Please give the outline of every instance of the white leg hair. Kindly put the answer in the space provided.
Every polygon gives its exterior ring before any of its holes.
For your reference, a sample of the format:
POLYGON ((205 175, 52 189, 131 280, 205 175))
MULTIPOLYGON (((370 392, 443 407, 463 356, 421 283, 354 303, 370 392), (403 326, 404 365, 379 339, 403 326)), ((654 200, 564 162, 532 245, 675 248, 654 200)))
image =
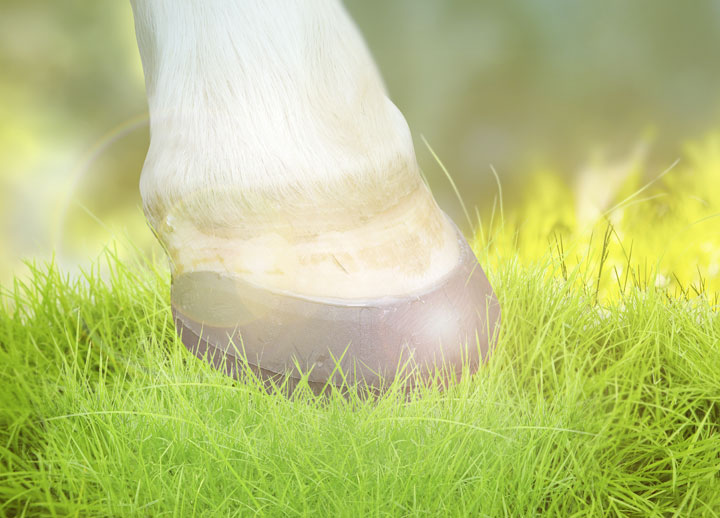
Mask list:
POLYGON ((457 235, 420 178, 408 127, 401 113, 387 97, 383 83, 363 39, 338 0, 131 0, 146 82, 150 114, 151 141, 140 182, 146 215, 171 255, 175 274, 202 269, 230 274, 271 289, 310 296, 356 298, 406 294, 421 290, 447 273, 458 261, 457 235))

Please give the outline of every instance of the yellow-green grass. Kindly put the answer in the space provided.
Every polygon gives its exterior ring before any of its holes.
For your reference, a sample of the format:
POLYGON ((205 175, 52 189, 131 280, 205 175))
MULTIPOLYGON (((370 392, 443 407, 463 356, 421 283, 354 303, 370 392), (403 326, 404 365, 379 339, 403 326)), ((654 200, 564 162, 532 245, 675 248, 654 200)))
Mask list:
POLYGON ((720 144, 720 133, 713 133, 701 140, 687 143, 682 157, 662 171, 648 171, 643 159, 632 156, 621 163, 591 165, 578 182, 571 182, 549 171, 539 170, 526 181, 516 208, 507 214, 500 213, 501 197, 496 200, 495 210, 485 216, 485 224, 476 235, 475 248, 485 254, 491 265, 505 261, 507 257, 517 257, 522 264, 531 264, 549 253, 564 260, 565 266, 580 265, 588 273, 577 280, 590 281, 602 302, 617 303, 623 290, 630 285, 652 283, 667 290, 671 295, 690 298, 702 292, 713 295, 720 292, 720 144), (595 206, 597 217, 589 221, 581 217, 585 205, 596 201, 604 198, 605 206, 595 206), (584 198, 585 191, 609 189, 610 183, 615 183, 608 196, 584 198), (612 177, 618 178, 618 170, 622 181, 610 182, 612 177), (601 272, 599 281, 590 271, 601 272))
POLYGON ((499 297, 503 313, 502 330, 494 356, 480 371, 445 390, 421 387, 407 398, 396 386, 375 400, 334 393, 317 398, 302 385, 292 398, 264 390, 255 380, 233 381, 190 355, 175 335, 169 307, 169 273, 155 261, 130 264, 109 250, 87 274, 72 280, 51 264, 32 268, 30 277, 4 291, 0 320, 0 516, 468 516, 720 516, 720 325, 715 308, 716 277, 701 272, 712 265, 718 248, 693 247, 693 238, 712 242, 713 234, 695 220, 712 217, 713 200, 688 208, 683 198, 710 196, 717 164, 708 166, 704 188, 691 184, 701 177, 672 172, 623 204, 637 189, 617 195, 616 207, 592 229, 580 229, 571 219, 571 197, 562 195, 562 183, 546 180, 542 195, 513 212, 497 216, 477 233, 476 250, 499 297), (683 229, 680 248, 664 243, 662 255, 654 252, 653 243, 667 241, 668 229, 683 229), (652 212, 666 202, 666 213, 652 212))

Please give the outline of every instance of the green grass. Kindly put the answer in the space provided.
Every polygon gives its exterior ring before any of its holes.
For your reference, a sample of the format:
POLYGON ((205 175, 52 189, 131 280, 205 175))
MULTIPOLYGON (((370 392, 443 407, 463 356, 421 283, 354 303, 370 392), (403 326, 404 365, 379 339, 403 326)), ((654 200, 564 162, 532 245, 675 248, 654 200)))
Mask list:
POLYGON ((232 381, 189 354, 175 336, 169 308, 169 275, 154 263, 132 266, 107 252, 102 276, 99 267, 73 282, 52 265, 35 268, 25 284, 17 280, 0 310, 0 516, 443 516, 716 516, 720 513, 720 321, 707 296, 672 297, 652 282, 629 281, 617 302, 603 306, 598 303, 594 273, 554 257, 524 265, 516 256, 496 257, 489 274, 503 307, 503 328, 496 354, 479 373, 444 391, 424 387, 407 399, 396 389, 375 400, 334 394, 318 399, 302 387, 292 399, 261 389, 255 381, 232 381))

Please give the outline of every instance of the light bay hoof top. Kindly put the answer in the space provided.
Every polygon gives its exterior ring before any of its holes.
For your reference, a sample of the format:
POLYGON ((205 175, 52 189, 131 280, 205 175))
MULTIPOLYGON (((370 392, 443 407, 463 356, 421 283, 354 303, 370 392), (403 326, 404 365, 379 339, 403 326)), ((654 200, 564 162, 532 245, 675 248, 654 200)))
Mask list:
POLYGON ((500 309, 496 296, 468 244, 458 230, 459 259, 455 268, 423 291, 406 296, 358 299, 309 298, 266 290, 235 277, 208 271, 185 273, 174 278, 172 288, 172 308, 177 330, 185 346, 196 355, 238 377, 239 365, 246 364, 263 379, 286 380, 291 389, 305 372, 312 389, 320 389, 328 382, 339 387, 343 382, 364 384, 374 388, 386 387, 399 372, 426 379, 438 372, 458 378, 465 364, 472 373, 491 352, 500 324, 500 309))

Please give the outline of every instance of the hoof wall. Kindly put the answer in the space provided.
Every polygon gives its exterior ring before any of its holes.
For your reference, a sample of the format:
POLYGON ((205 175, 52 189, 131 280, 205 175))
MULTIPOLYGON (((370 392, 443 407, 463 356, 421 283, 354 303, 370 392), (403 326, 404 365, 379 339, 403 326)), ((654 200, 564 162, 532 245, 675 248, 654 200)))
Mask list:
POLYGON ((439 371, 458 378, 465 364, 473 373, 491 352, 500 322, 500 309, 496 296, 468 244, 458 232, 461 251, 457 266, 431 287, 422 292, 403 297, 356 300, 304 298, 265 290, 236 278, 213 272, 193 272, 180 275, 172 281, 172 310, 177 330, 185 346, 197 356, 208 360, 217 368, 224 368, 229 375, 239 377, 240 365, 246 364, 263 379, 279 381, 288 376, 287 387, 292 390, 303 373, 307 374, 311 388, 317 392, 329 382, 334 385, 361 383, 375 389, 387 386, 400 370, 414 379, 427 379, 439 371))

